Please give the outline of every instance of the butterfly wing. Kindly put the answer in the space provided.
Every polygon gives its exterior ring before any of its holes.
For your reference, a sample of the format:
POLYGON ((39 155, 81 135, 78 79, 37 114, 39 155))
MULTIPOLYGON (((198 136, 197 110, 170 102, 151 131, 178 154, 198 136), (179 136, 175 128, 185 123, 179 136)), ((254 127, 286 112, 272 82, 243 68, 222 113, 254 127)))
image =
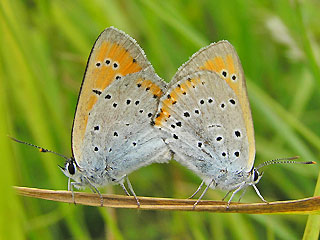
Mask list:
POLYGON ((150 68, 143 71, 125 76, 120 81, 116 81, 103 91, 94 107, 91 111, 84 140, 84 144, 83 157, 80 164, 85 168, 107 169, 108 175, 115 179, 118 179, 136 169, 154 162, 164 162, 171 159, 171 155, 168 148, 160 136, 160 132, 151 125, 151 121, 157 109, 159 99, 165 90, 165 84, 150 68))
POLYGON ((237 118, 243 118, 246 133, 249 145, 249 152, 244 164, 246 170, 250 171, 254 163, 255 155, 255 144, 253 123, 251 113, 249 101, 247 93, 245 78, 240 60, 233 46, 227 41, 220 41, 220 42, 211 44, 205 48, 201 49, 190 58, 190 60, 180 67, 171 81, 169 87, 180 81, 185 76, 200 70, 208 70, 216 73, 226 82, 228 87, 234 92, 238 99, 241 110, 237 118))
POLYGON ((246 167, 249 154, 249 143, 247 139, 245 124, 244 120, 241 116, 242 112, 239 99, 232 89, 217 73, 209 71, 199 71, 183 77, 179 82, 171 86, 166 95, 161 98, 158 114, 155 119, 155 126, 161 129, 161 131, 167 133, 166 141, 175 154, 175 158, 194 171, 205 180, 210 180, 214 177, 221 175, 227 171, 232 172, 242 170, 246 167))
POLYGON ((80 91, 73 124, 72 135, 72 148, 75 159, 79 159, 81 156, 81 151, 83 146, 83 142, 88 120, 88 115, 97 101, 99 96, 104 90, 108 86, 115 80, 120 80, 122 76, 140 71, 150 66, 151 66, 144 53, 135 40, 123 32, 111 26, 103 31, 98 38, 91 52, 87 65, 86 70, 80 91))

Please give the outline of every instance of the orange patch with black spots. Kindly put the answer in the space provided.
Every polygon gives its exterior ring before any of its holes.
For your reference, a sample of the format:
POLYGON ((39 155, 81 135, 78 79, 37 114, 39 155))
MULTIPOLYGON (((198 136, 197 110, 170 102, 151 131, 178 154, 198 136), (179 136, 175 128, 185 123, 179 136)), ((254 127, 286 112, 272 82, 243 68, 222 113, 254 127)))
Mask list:
MULTIPOLYGON (((121 80, 120 78, 125 75, 141 71, 143 67, 139 65, 139 62, 131 56, 129 51, 119 44, 111 42, 102 42, 100 46, 96 47, 91 54, 81 91, 78 102, 76 114, 74 122, 73 133, 77 135, 73 137, 73 147, 77 147, 80 146, 85 134, 89 113, 98 100, 98 95, 92 91, 95 90, 102 91, 107 87, 115 80, 121 80), (106 60, 110 61, 108 65, 106 60)), ((159 90, 153 90, 158 94, 159 94, 159 90)), ((75 150, 79 152, 80 148, 75 150)))
POLYGON ((101 46, 101 48, 97 54, 95 59, 92 62, 94 65, 99 62, 102 65, 98 66, 93 66, 91 73, 89 73, 94 79, 92 89, 98 89, 102 91, 109 85, 114 81, 117 74, 121 77, 131 73, 135 73, 143 69, 139 65, 125 48, 116 43, 104 42, 101 46), (106 64, 105 60, 109 60, 111 62, 108 64, 106 64))
POLYGON ((81 128, 82 137, 84 137, 85 127, 87 124, 88 118, 88 114, 98 100, 97 96, 92 92, 92 89, 98 89, 102 91, 114 81, 117 75, 121 77, 126 75, 140 71, 142 68, 134 59, 125 48, 116 43, 104 42, 97 51, 96 55, 93 61, 89 65, 91 71, 87 73, 86 78, 90 77, 94 81, 85 82, 83 87, 83 91, 79 100, 79 104, 81 104, 81 100, 87 98, 87 104, 83 107, 86 108, 82 111, 84 114, 83 122, 81 128), (111 61, 107 66, 106 60, 111 61), (100 66, 95 65, 100 62, 100 66), (90 84, 92 86, 86 86, 90 84), (113 65, 116 64, 116 67, 113 65))
POLYGON ((145 88, 145 90, 150 92, 152 94, 158 98, 160 98, 163 94, 163 93, 160 87, 155 84, 150 80, 146 79, 141 79, 141 78, 137 80, 137 84, 141 84, 141 87, 145 88))
POLYGON ((188 94, 189 89, 193 88, 198 84, 200 83, 200 78, 192 78, 194 79, 189 79, 182 83, 178 84, 176 88, 173 89, 161 103, 161 106, 160 111, 157 115, 154 122, 155 122, 155 126, 159 126, 158 127, 162 126, 162 123, 166 121, 170 116, 171 107, 179 101, 179 98, 183 95, 188 94))
POLYGON ((240 73, 236 72, 234 61, 231 55, 230 54, 224 57, 218 56, 212 59, 207 60, 201 68, 200 66, 200 70, 208 70, 213 71, 220 75, 222 79, 224 79, 228 84, 235 92, 238 96, 239 89, 238 88, 238 84, 235 82, 231 80, 231 76, 235 73, 238 78, 240 73), (227 71, 227 75, 226 77, 222 75, 222 74, 223 69, 227 71))

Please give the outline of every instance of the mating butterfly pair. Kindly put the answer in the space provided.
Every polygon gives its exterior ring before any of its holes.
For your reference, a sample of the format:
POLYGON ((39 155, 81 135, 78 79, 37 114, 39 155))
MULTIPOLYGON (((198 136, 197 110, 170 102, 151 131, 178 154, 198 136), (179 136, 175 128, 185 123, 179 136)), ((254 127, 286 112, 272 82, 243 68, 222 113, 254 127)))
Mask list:
MULTIPOLYGON (((262 176, 253 165, 255 156, 254 130, 243 71, 238 55, 230 43, 225 40, 212 44, 198 51, 179 69, 168 85, 157 75, 144 53, 134 39, 113 27, 104 30, 98 38, 91 52, 79 96, 72 131, 72 143, 73 157, 69 158, 61 169, 69 179, 68 190, 86 186, 99 194, 103 206, 103 198, 97 188, 111 183, 120 184, 129 196, 123 182, 126 180, 130 191, 139 203, 127 176, 132 171, 155 162, 168 162, 172 157, 199 175, 204 180, 193 196, 198 192, 204 183, 208 186, 195 204, 197 204, 209 187, 233 192, 229 204, 235 193, 252 185, 261 199, 265 202, 255 185, 262 176)), ((275 160, 267 162, 263 165, 283 162, 275 160)), ((40 148, 43 152, 49 150, 40 148)))
MULTIPOLYGON (((156 162, 168 162, 172 157, 200 175, 207 185, 229 190, 238 190, 259 180, 259 173, 252 168, 255 154, 255 149, 253 127, 243 71, 238 57, 233 47, 225 40, 202 49, 180 68, 168 85, 158 77, 144 53, 133 38, 110 26, 99 36, 90 55, 77 106, 72 133, 73 158, 69 159, 63 169, 66 176, 74 180, 71 185, 76 187, 86 185, 98 192, 97 187, 105 185, 111 182, 118 183, 125 189, 123 183, 129 173, 143 166, 156 162)), ((130 183, 128 182, 131 192, 135 195, 130 183)))

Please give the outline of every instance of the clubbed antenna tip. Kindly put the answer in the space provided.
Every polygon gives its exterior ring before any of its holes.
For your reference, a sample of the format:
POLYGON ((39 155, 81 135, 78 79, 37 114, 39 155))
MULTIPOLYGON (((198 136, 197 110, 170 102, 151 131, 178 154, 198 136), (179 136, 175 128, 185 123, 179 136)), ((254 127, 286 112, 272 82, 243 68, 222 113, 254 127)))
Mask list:
POLYGON ((303 164, 317 164, 317 162, 313 161, 308 161, 310 162, 306 162, 303 164))
POLYGON ((67 160, 68 160, 70 159, 65 156, 59 153, 57 153, 53 151, 43 148, 33 144, 22 141, 10 136, 7 136, 11 139, 16 142, 30 146, 34 147, 39 149, 39 151, 45 153, 47 152, 52 153, 61 157, 67 160))
POLYGON ((259 165, 258 165, 256 169, 263 168, 261 167, 267 166, 273 164, 316 164, 316 162, 314 161, 301 162, 295 161, 294 160, 299 158, 299 156, 294 156, 296 157, 285 158, 270 160, 263 163, 259 165))

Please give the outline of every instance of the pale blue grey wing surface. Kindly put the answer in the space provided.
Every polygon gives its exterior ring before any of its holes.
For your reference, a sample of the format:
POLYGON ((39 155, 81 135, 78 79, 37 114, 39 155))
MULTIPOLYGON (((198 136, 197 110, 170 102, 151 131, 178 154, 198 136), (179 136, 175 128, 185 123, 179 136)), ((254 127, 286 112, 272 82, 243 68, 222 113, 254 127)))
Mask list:
MULTIPOLYGON (((167 94, 162 97, 160 103, 158 110, 158 117, 165 111, 169 112, 166 118, 162 118, 160 123, 155 117, 156 127, 161 129, 168 144, 175 154, 174 158, 195 172, 204 179, 208 181, 214 178, 218 183, 220 177, 226 176, 226 172, 239 172, 246 168, 249 148, 241 108, 237 97, 234 92, 228 85, 218 74, 208 71, 199 71, 184 77, 179 81, 168 89, 167 94), (174 104, 169 104, 165 99, 176 97, 174 104), (183 91, 179 90, 183 87, 183 91)), ((220 183, 222 188, 224 188, 224 183, 220 183)))
POLYGON ((152 67, 147 70, 125 76, 120 81, 116 81, 103 91, 94 107, 90 113, 87 130, 84 141, 84 149, 81 161, 79 161, 79 165, 91 168, 105 169, 111 178, 118 179, 127 174, 143 166, 156 162, 165 162, 171 159, 171 153, 161 137, 161 133, 151 125, 152 118, 157 110, 159 99, 165 89, 166 84, 154 73, 152 67))

